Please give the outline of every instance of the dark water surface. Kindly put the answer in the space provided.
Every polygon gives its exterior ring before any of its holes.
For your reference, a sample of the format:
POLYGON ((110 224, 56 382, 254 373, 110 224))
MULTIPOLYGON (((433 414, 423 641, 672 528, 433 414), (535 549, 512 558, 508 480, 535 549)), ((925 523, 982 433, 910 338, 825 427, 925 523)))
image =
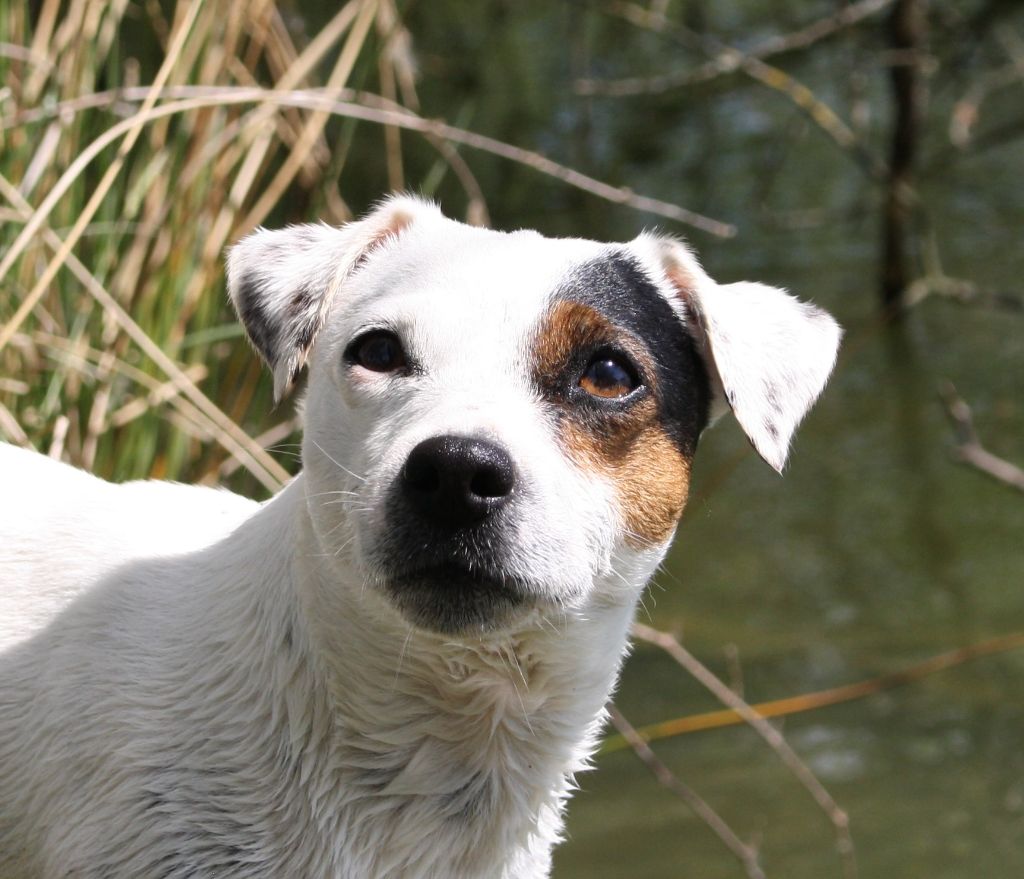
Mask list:
MULTIPOLYGON (((595 175, 738 224, 740 235, 724 243, 567 190, 529 171, 472 156, 498 227, 533 226, 550 233, 621 239, 655 223, 687 235, 718 280, 753 279, 782 285, 831 309, 848 331, 837 375, 798 436, 787 473, 781 479, 755 457, 731 421, 708 431, 698 455, 693 495, 666 570, 645 601, 652 624, 682 632, 687 647, 724 676, 726 648, 736 651, 749 701, 774 699, 851 683, 1005 633, 1024 630, 1024 496, 952 461, 953 440, 937 390, 949 378, 973 408, 979 434, 992 451, 1024 465, 1024 313, 931 297, 897 327, 882 325, 877 308, 879 188, 784 97, 737 77, 656 98, 582 100, 570 91, 573 77, 582 73, 616 76, 692 66, 699 56, 574 4, 450 4, 452 18, 428 16, 425 3, 409 9, 425 74, 424 109, 578 166, 595 175)), ((863 877, 1019 877, 1024 875, 1024 650, 986 657, 866 699, 787 717, 784 734, 851 816, 858 863, 863 877)), ((965 31, 965 46, 937 45, 945 66, 935 75, 923 153, 921 248, 935 247, 946 272, 999 292, 1024 293, 1024 138, 957 155, 945 134, 952 104, 998 52, 983 32, 965 31)), ((744 872, 706 828, 626 751, 601 758, 570 807, 569 840, 556 854, 556 877, 736 878, 744 872)), ((768 876, 804 879, 841 875, 830 825, 801 786, 751 730, 737 727, 682 736, 654 746, 666 764, 710 801, 745 840, 758 840, 768 876)), ((888 123, 887 82, 876 25, 779 62, 848 119, 860 114, 863 138, 883 156, 888 123)), ((655 649, 641 646, 627 664, 617 704, 638 725, 720 707, 703 689, 655 649)), ((834 3, 763 3, 704 5, 705 24, 734 43, 784 31, 835 9, 834 3)), ((980 133, 1020 117, 1024 88, 1016 86, 984 103, 980 133)), ((1024 14, 1010 3, 1003 24, 1024 39, 1024 14)))

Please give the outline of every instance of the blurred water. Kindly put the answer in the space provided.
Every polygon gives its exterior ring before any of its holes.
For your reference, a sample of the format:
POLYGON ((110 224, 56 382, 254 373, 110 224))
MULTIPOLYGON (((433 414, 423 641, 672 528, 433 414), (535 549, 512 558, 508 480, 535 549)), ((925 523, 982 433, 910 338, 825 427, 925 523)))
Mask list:
MULTIPOLYGON (((612 76, 675 69, 695 60, 670 42, 609 21, 582 4, 453 4, 450 19, 411 12, 425 76, 424 110, 468 120, 470 126, 578 165, 593 174, 739 224, 739 238, 725 243, 683 229, 719 280, 755 279, 780 284, 831 309, 848 330, 843 356, 832 384, 800 433, 784 480, 757 460, 734 425, 723 422, 705 436, 698 457, 693 495, 665 573, 645 601, 653 625, 683 631, 687 646, 724 675, 726 645, 736 646, 748 700, 764 700, 850 683, 997 634, 1024 629, 1024 498, 951 460, 952 436, 936 391, 949 378, 973 407, 979 431, 991 450, 1024 464, 1024 314, 934 299, 922 303, 900 328, 882 325, 876 305, 879 194, 860 169, 783 97, 737 78, 656 98, 582 100, 570 91, 574 75, 612 76)), ((1024 870, 1024 656, 1020 651, 982 659, 864 700, 790 717, 783 724, 789 740, 849 812, 862 877, 1020 877, 1024 870)), ((921 224, 949 273, 999 291, 1024 292, 1022 140, 956 156, 945 135, 951 106, 988 58, 983 41, 976 46, 937 46, 947 64, 933 80, 921 190, 927 221, 921 224)), ((569 840, 555 857, 558 877, 736 877, 743 871, 704 826, 655 782, 628 751, 601 758, 570 807, 569 840)), ((660 756, 715 806, 744 839, 758 841, 769 877, 840 876, 831 827, 803 789, 751 730, 731 728, 658 743, 660 756)), ((655 221, 552 184, 534 173, 472 156, 499 227, 535 226, 550 234, 628 237, 655 221)), ((888 87, 875 24, 781 63, 847 118, 858 114, 871 147, 884 152, 888 87)), ((719 707, 659 652, 641 646, 627 664, 617 703, 636 725, 719 707)), ((727 39, 777 32, 835 9, 831 3, 744 3, 742 14, 691 3, 727 39)), ((1020 117, 1021 87, 984 104, 983 131, 1020 117)), ((1020 7, 1003 22, 1023 34, 1020 7)))

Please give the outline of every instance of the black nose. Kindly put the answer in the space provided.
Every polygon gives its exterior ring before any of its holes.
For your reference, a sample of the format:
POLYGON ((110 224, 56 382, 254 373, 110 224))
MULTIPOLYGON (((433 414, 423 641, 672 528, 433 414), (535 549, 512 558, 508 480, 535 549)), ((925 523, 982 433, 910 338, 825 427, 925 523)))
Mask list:
POLYGON ((504 505, 513 493, 516 477, 515 468, 507 452, 495 443, 476 438, 442 435, 422 441, 410 453, 401 475, 403 493, 421 514, 440 525, 455 528, 473 525, 504 505))

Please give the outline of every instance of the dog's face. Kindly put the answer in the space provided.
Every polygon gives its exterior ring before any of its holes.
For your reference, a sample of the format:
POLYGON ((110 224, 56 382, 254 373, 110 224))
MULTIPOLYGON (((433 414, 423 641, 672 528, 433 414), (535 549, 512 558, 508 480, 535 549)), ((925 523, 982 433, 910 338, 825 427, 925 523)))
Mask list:
POLYGON ((666 550, 685 502, 692 456, 716 402, 726 399, 763 457, 781 469, 793 429, 824 384, 835 357, 839 329, 827 315, 760 284, 715 285, 679 242, 645 235, 628 244, 546 239, 532 232, 498 233, 447 221, 432 205, 395 198, 361 221, 338 229, 318 225, 255 233, 233 249, 228 263, 232 298, 253 342, 272 368, 279 396, 309 361, 304 452, 309 509, 324 558, 338 566, 338 589, 353 589, 357 600, 396 611, 415 626, 454 635, 515 628, 548 613, 584 615, 596 606, 631 606, 666 550))

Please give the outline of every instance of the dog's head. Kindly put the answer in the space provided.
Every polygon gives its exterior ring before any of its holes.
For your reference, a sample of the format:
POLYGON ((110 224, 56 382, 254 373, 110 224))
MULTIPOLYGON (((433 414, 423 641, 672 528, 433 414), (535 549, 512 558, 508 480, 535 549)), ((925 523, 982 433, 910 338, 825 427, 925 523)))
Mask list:
POLYGON ((668 546, 686 499, 691 462, 701 432, 718 409, 730 408, 762 458, 781 471, 793 431, 822 388, 834 364, 840 331, 829 315, 762 284, 716 284, 677 240, 645 234, 626 244, 545 238, 529 230, 503 234, 447 220, 435 207, 412 198, 393 198, 362 220, 339 228, 315 225, 256 232, 232 249, 229 259, 230 295, 253 343, 273 371, 276 395, 284 395, 305 363, 310 365, 304 449, 308 505, 323 556, 339 566, 338 589, 358 589, 357 598, 426 629, 462 635, 507 628, 546 611, 583 614, 601 605, 631 606, 668 546), (351 584, 354 565, 362 581, 351 584))

